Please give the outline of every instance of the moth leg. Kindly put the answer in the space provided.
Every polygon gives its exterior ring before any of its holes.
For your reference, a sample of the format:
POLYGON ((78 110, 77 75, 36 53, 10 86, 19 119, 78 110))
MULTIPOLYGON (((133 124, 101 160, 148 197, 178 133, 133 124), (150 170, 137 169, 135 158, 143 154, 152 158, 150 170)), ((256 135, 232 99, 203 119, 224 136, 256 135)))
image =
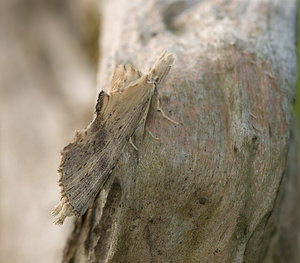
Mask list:
POLYGON ((137 151, 138 151, 138 150, 137 146, 133 143, 132 138, 133 137, 130 137, 129 142, 133 148, 137 151))
POLYGON ((159 138, 157 136, 153 135, 153 134, 150 130, 146 128, 145 130, 147 131, 152 138, 159 141, 159 138))
POLYGON ((151 97, 148 102, 146 109, 142 118, 138 126, 142 124, 143 124, 143 138, 145 138, 145 134, 146 130, 148 130, 147 128, 149 113, 152 101, 152 97, 151 97))
POLYGON ((161 112, 161 113, 163 117, 176 125, 179 125, 179 123, 175 121, 166 115, 161 107, 161 103, 158 95, 156 98, 156 109, 161 112))
POLYGON ((151 104, 152 98, 153 97, 151 97, 148 102, 147 107, 144 114, 142 119, 141 122, 144 122, 144 129, 145 131, 145 127, 147 119, 151 104))

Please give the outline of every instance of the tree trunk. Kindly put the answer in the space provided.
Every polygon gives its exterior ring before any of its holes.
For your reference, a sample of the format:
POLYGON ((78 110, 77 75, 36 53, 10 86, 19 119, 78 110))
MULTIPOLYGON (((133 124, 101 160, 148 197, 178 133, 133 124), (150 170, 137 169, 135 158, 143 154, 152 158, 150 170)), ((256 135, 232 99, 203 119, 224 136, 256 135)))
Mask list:
POLYGON ((287 211, 290 217, 296 218, 295 204, 300 200, 296 187, 291 187, 282 203, 286 179, 299 183, 299 177, 294 162, 294 172, 287 178, 287 168, 293 105, 295 99, 297 67, 295 41, 297 0, 219 1, 143 1, 139 0, 123 1, 110 0, 103 3, 102 12, 101 58, 99 64, 99 89, 107 90, 115 64, 130 63, 139 68, 148 68, 164 48, 175 54, 176 60, 164 86, 160 91, 163 109, 181 125, 174 126, 152 108, 149 128, 160 140, 155 140, 147 134, 144 139, 141 129, 137 129, 134 139, 139 151, 126 146, 111 176, 88 212, 76 221, 75 228, 68 241, 64 253, 63 262, 262 262, 296 262, 300 260, 298 252, 299 221, 286 220, 279 214, 287 211), (284 249, 276 250, 284 244, 291 244, 288 253, 284 249), (282 231, 292 232, 296 235, 282 235, 282 231), (281 204, 288 205, 280 210, 281 204))

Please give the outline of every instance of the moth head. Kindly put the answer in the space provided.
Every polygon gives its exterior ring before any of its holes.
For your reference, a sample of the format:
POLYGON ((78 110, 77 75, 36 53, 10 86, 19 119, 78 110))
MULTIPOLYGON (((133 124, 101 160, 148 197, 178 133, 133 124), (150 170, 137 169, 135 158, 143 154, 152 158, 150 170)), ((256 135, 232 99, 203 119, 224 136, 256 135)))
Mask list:
POLYGON ((174 58, 172 54, 165 51, 164 51, 156 62, 152 68, 149 73, 149 75, 153 81, 154 85, 157 86, 161 83, 165 81, 164 80, 168 73, 174 61, 174 58))
POLYGON ((147 83, 151 84, 149 83, 153 84, 153 90, 151 91, 155 92, 157 89, 157 87, 159 83, 159 77, 157 76, 153 76, 152 74, 148 76, 146 80, 147 82, 147 83))

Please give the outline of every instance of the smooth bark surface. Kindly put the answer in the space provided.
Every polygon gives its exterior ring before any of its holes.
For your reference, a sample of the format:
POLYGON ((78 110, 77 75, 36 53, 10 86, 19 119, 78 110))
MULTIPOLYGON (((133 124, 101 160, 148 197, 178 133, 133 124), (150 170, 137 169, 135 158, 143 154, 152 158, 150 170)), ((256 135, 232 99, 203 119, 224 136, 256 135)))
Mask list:
POLYGON ((290 203, 293 208, 299 198, 296 188, 291 186, 282 204, 286 180, 299 181, 297 170, 287 179, 287 169, 291 124, 297 72, 295 40, 297 0, 217 1, 103 1, 102 14, 101 57, 99 71, 99 89, 107 90, 114 67, 120 63, 130 63, 139 68, 150 66, 164 48, 176 54, 176 61, 161 92, 162 108, 174 119, 181 124, 177 126, 171 124, 152 108, 150 120, 150 131, 160 138, 155 140, 147 134, 144 139, 141 129, 137 130, 133 139, 140 150, 136 153, 130 146, 126 146, 112 175, 86 215, 78 219, 65 249, 63 262, 284 262, 297 262, 299 258, 297 251, 299 231, 299 222, 281 220, 279 215, 288 209, 290 217, 297 218, 297 211, 280 205, 290 203), (289 260, 282 250, 275 249, 287 242, 295 245, 289 250, 289 260), (296 233, 290 236, 282 235, 282 230, 296 233))

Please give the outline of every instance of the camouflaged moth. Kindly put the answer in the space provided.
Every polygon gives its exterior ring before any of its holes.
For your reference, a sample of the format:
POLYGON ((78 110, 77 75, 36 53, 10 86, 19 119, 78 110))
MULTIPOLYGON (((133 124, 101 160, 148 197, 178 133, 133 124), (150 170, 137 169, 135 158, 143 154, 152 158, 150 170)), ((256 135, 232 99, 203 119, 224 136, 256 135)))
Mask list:
MULTIPOLYGON (((76 132, 72 142, 63 149, 61 153, 61 162, 58 169, 59 177, 59 185, 61 189, 61 198, 59 204, 53 208, 52 213, 56 217, 54 224, 62 224, 64 220, 67 216, 78 215, 83 215, 87 210, 105 183, 121 152, 125 145, 130 139, 138 125, 146 119, 152 98, 158 87, 163 81, 168 73, 174 60, 171 53, 164 52, 149 71, 144 74, 134 68, 130 64, 117 66, 113 75, 108 93, 101 91, 97 101, 94 120, 86 129, 76 132)), ((157 109, 162 112, 163 116, 169 119, 160 108, 157 109)))

